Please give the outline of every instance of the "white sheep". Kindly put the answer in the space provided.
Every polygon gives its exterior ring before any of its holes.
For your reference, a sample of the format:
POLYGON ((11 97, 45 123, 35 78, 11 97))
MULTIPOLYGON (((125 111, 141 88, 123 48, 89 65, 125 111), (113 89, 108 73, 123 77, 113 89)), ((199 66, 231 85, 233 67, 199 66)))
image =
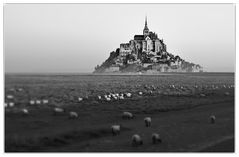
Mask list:
POLYGON ((117 96, 113 96, 113 97, 116 101, 118 98, 117 96))
POLYGON ((19 88, 18 91, 21 92, 24 90, 21 88, 19 88))
POLYGON ((7 95, 7 99, 13 99, 15 97, 12 95, 7 95))
POLYGON ((101 100, 103 98, 100 96, 98 96, 98 100, 101 100))
POLYGON ((227 96, 229 96, 231 94, 228 92, 223 93, 227 96))
POLYGON ((42 100, 43 104, 48 104, 49 101, 46 99, 44 99, 42 100))
POLYGON ((152 136, 152 143, 155 144, 159 142, 160 144, 162 141, 159 134, 155 133, 153 133, 152 136))
POLYGON ((136 146, 143 145, 143 141, 139 135, 138 134, 134 134, 132 137, 132 146, 136 146))
POLYGON ((36 100, 36 104, 39 104, 37 105, 41 104, 41 101, 40 100, 36 100))
POLYGON ((120 133, 120 125, 112 125, 111 128, 113 136, 114 135, 119 135, 120 133))
POLYGON ((215 115, 211 115, 210 118, 210 123, 213 124, 215 123, 216 119, 215 115))
POLYGON ((145 117, 144 119, 145 125, 146 127, 150 127, 151 125, 151 117, 145 117))
POLYGON ((8 103, 4 103, 4 107, 8 107, 8 103))
POLYGON ((29 103, 30 105, 34 105, 35 103, 35 101, 34 100, 30 100, 29 103))
POLYGON ((122 117, 124 119, 133 119, 135 117, 132 113, 128 112, 123 112, 122 117))
POLYGON ((9 102, 9 107, 14 107, 15 106, 14 102, 9 102))
POLYGON ((80 97, 78 99, 79 103, 80 102, 84 99, 80 97))
POLYGON ((126 93, 126 96, 130 98, 132 95, 131 93, 126 93))
POLYGON ((207 95, 203 94, 200 94, 201 97, 205 97, 207 95))
POLYGON ((119 97, 120 100, 123 100, 124 98, 121 94, 119 97))
POLYGON ((143 95, 143 92, 139 92, 139 95, 143 95))
POLYGON ((22 110, 23 115, 28 115, 29 113, 29 111, 25 108, 23 109, 22 110))
POLYGON ((75 112, 69 112, 69 117, 70 119, 74 119, 78 118, 78 114, 75 112))
POLYGON ((108 97, 107 96, 106 101, 110 101, 112 100, 108 97))
POLYGON ((55 107, 54 110, 54 114, 58 114, 63 113, 66 111, 64 109, 57 107, 55 107))

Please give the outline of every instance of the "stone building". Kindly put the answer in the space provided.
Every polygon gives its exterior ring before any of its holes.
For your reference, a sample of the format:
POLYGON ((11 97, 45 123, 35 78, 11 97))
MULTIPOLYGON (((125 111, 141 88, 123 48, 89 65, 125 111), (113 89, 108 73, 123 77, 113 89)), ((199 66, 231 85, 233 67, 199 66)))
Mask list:
POLYGON ((147 16, 145 20, 145 25, 143 30, 143 34, 141 35, 135 35, 133 40, 130 40, 129 43, 124 43, 120 44, 120 56, 125 56, 129 54, 133 54, 137 57, 140 53, 145 53, 149 54, 150 53, 154 55, 161 54, 164 52, 167 52, 166 47, 166 45, 162 42, 164 41, 159 39, 157 34, 153 32, 150 31, 147 24, 147 16))

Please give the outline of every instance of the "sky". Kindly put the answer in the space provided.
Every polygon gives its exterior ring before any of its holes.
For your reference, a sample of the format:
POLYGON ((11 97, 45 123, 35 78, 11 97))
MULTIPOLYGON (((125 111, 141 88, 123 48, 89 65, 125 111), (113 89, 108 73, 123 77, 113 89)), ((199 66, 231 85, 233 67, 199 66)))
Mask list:
POLYGON ((114 51, 119 47, 120 43, 126 43, 133 38, 134 34, 143 34, 145 16, 147 15, 149 30, 157 33, 167 46, 168 52, 179 56, 187 61, 202 65, 204 70, 210 72, 235 72, 236 53, 235 48, 235 6, 232 4, 5 4, 4 9, 4 50, 5 72, 10 73, 83 73, 92 72, 95 66, 104 62, 109 56, 110 52, 114 51))

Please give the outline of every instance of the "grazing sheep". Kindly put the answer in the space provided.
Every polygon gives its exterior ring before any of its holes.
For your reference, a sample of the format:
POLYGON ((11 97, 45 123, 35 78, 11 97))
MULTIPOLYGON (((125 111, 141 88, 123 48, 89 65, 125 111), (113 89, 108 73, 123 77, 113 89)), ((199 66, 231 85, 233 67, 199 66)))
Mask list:
POLYGON ((79 103, 80 102, 84 99, 80 97, 78 99, 79 103))
POLYGON ((98 100, 101 100, 103 98, 100 96, 98 96, 98 100))
POLYGON ((139 135, 138 134, 134 134, 132 137, 132 146, 136 146, 143 145, 143 141, 139 135))
POLYGON ((143 95, 143 92, 139 92, 139 95, 143 95))
POLYGON ((113 97, 116 101, 118 98, 117 96, 113 96, 113 97))
POLYGON ((203 94, 200 94, 201 97, 205 97, 207 95, 203 94))
POLYGON ((210 123, 213 124, 214 124, 216 119, 215 115, 211 115, 210 118, 210 123))
POLYGON ((125 98, 121 95, 120 97, 119 95, 119 99, 122 100, 125 98))
POLYGON ((13 99, 15 97, 12 95, 7 95, 7 99, 13 99))
POLYGON ((15 106, 14 102, 9 102, 9 107, 14 107, 15 106))
POLYGON ((229 96, 231 94, 228 92, 223 93, 227 96, 229 96))
POLYGON ((128 112, 123 112, 122 117, 124 119, 133 119, 135 117, 132 113, 128 112))
POLYGON ((23 116, 24 115, 28 115, 29 113, 29 111, 28 110, 24 108, 25 109, 22 109, 23 116))
POLYGON ((10 91, 15 92, 15 89, 13 88, 11 88, 10 91))
POLYGON ((107 96, 106 101, 110 101, 112 100, 108 97, 107 96))
POLYGON ((152 135, 152 143, 155 144, 163 142, 162 141, 159 135, 160 134, 154 133, 152 135))
POLYGON ((78 118, 78 114, 75 112, 69 112, 69 119, 74 119, 78 118))
POLYGON ((45 99, 41 101, 44 103, 42 104, 48 104, 49 101, 45 99))
POLYGON ((128 97, 131 97, 133 95, 130 93, 126 93, 127 98, 128 97))
POLYGON ((18 89, 19 93, 20 92, 24 90, 21 88, 18 89))
POLYGON ((37 105, 41 104, 41 101, 40 100, 36 100, 36 104, 39 104, 37 105))
POLYGON ((112 125, 111 127, 112 133, 114 136, 117 135, 121 134, 120 133, 120 125, 112 125))
POLYGON ((30 105, 34 105, 35 103, 35 101, 34 100, 30 100, 29 103, 30 105))
POLYGON ((56 107, 55 109, 54 107, 54 113, 55 115, 58 114, 64 113, 66 111, 64 109, 56 107))
POLYGON ((151 117, 147 117, 145 118, 144 119, 145 125, 146 127, 150 127, 151 125, 151 117))

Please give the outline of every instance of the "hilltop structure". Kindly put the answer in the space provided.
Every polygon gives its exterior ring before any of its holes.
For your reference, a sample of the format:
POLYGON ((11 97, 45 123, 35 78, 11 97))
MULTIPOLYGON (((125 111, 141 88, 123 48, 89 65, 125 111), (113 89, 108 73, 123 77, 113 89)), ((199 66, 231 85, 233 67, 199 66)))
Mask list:
POLYGON ((142 35, 135 35, 133 40, 131 40, 127 43, 120 44, 120 48, 116 49, 116 52, 111 52, 110 56, 101 66, 97 66, 94 72, 134 72, 145 72, 149 73, 166 72, 202 72, 202 66, 187 62, 182 59, 178 56, 174 56, 173 54, 167 52, 167 48, 165 43, 164 43, 163 39, 159 39, 156 33, 149 30, 147 23, 147 16, 145 19, 145 24, 142 35))

